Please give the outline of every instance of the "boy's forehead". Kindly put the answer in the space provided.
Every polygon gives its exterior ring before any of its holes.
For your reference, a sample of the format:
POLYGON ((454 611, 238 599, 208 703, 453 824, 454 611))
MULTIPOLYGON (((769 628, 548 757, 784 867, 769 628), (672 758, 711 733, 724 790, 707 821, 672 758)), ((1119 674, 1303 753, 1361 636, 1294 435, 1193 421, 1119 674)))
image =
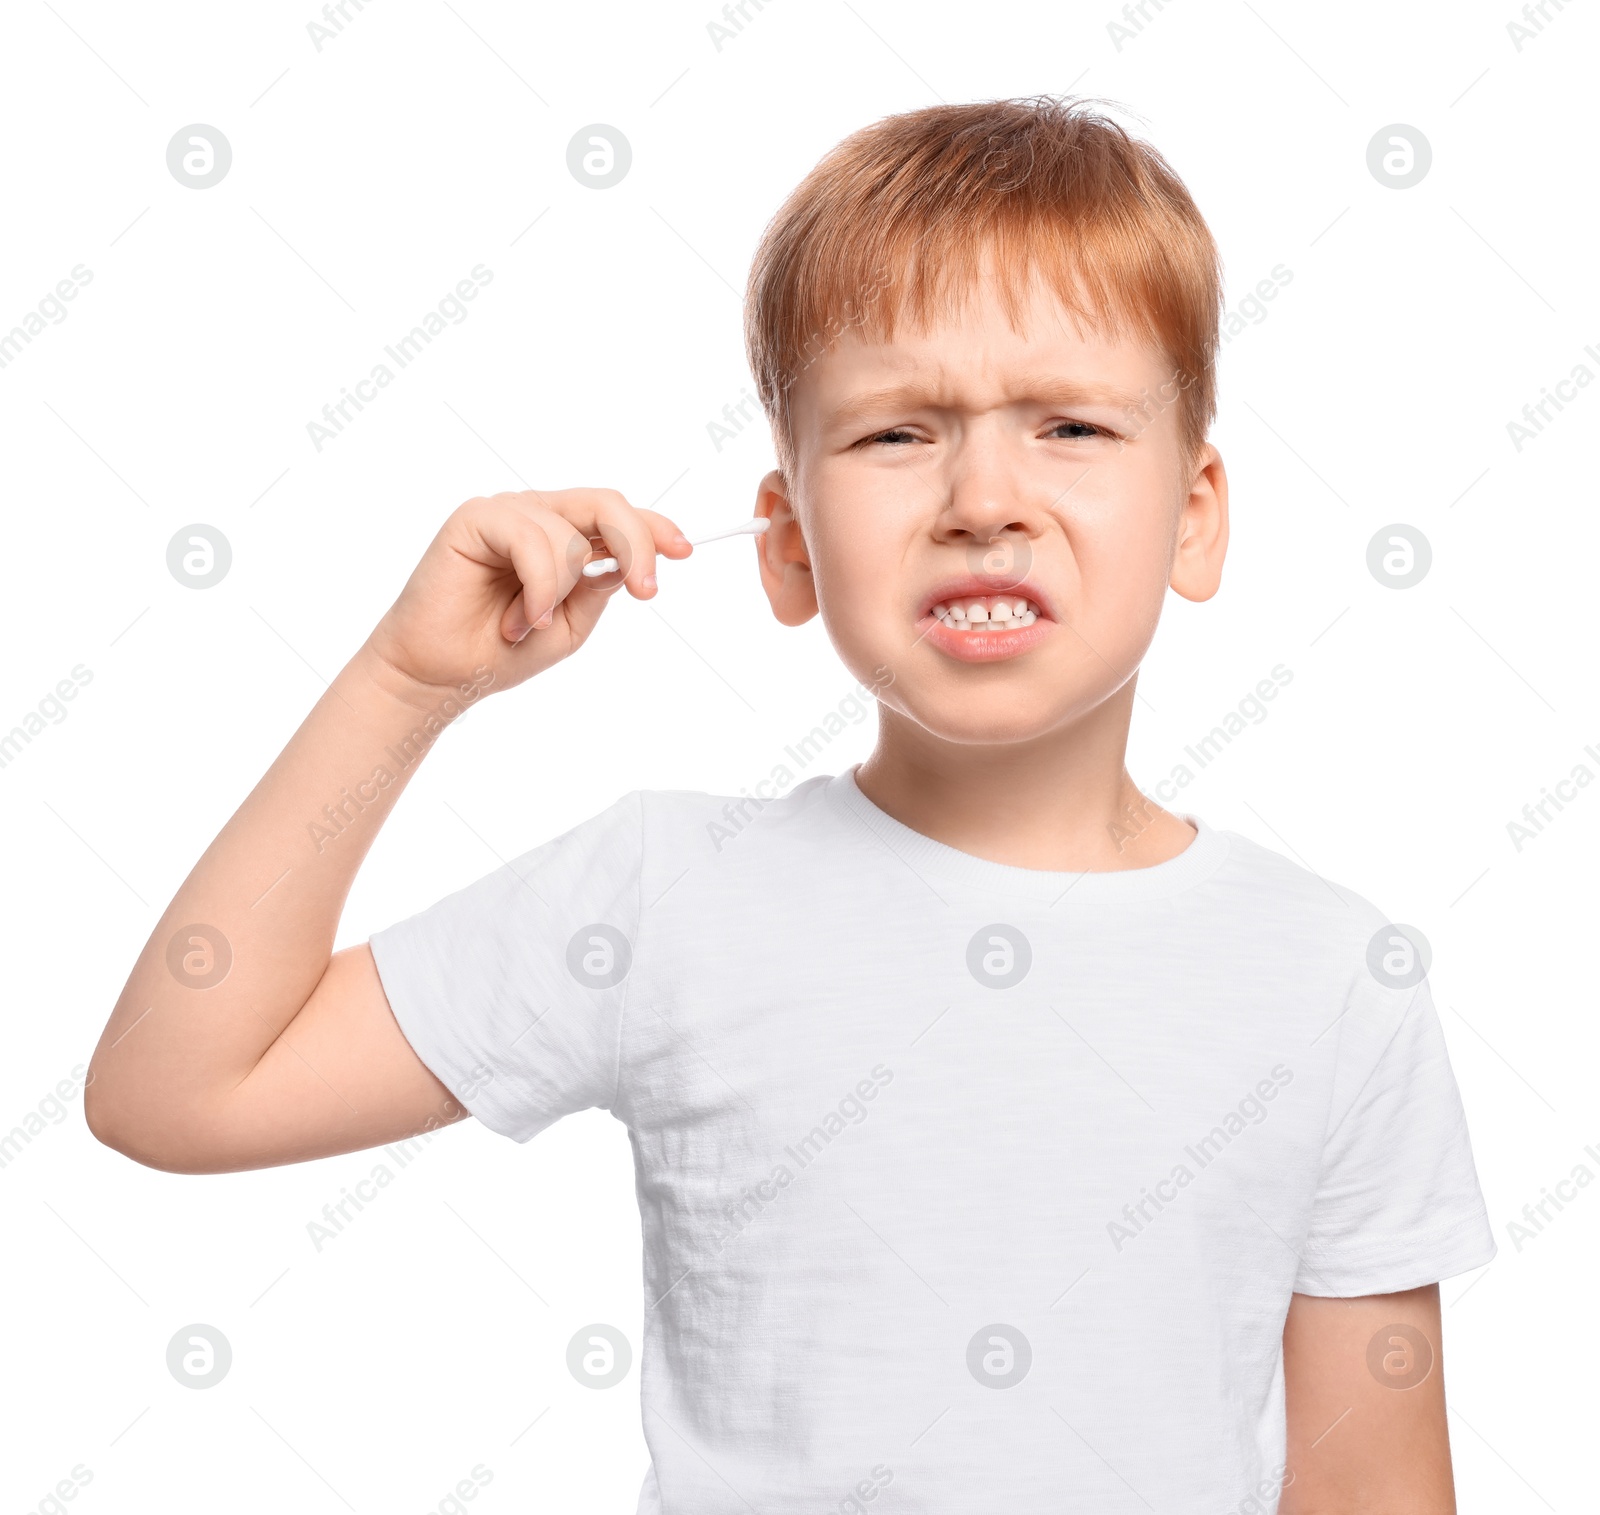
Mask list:
POLYGON ((1047 395, 1121 407, 1140 404, 1142 397, 1166 379, 1170 367, 1160 350, 1146 339, 1108 322, 1083 322, 1053 291, 1036 284, 1020 297, 1014 322, 991 281, 982 281, 956 305, 919 322, 902 313, 888 338, 866 327, 848 329, 800 375, 791 392, 791 414, 797 426, 837 425, 894 404, 953 404, 1047 395))

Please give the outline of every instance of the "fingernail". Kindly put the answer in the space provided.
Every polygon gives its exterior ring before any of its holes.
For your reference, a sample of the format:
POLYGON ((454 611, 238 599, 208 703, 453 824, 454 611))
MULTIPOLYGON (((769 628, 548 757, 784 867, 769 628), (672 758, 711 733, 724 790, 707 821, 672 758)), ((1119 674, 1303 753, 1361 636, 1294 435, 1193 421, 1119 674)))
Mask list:
POLYGON ((673 537, 674 543, 678 545, 691 545, 689 541, 685 535, 680 532, 673 537))
POLYGON ((641 588, 647 591, 654 591, 657 586, 657 576, 653 573, 645 575, 641 581, 641 588))

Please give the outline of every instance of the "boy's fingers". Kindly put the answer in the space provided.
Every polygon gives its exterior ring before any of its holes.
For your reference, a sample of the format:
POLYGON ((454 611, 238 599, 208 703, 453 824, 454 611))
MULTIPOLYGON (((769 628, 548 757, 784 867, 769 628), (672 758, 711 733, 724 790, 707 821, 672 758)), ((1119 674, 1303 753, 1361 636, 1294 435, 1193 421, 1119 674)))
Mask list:
POLYGON ((593 491, 594 524, 596 533, 604 539, 610 555, 615 557, 631 593, 640 598, 648 598, 654 591, 656 540, 645 513, 632 506, 621 494, 614 491, 593 491))
POLYGON ((556 602, 560 588, 557 561, 546 525, 514 508, 487 513, 478 525, 486 546, 511 564, 522 587, 501 616, 501 634, 510 642, 518 642, 556 602))
POLYGON ((658 552, 671 558, 677 558, 687 555, 691 548, 688 540, 676 523, 668 517, 652 510, 640 509, 637 514, 651 526, 658 552))
POLYGON ((644 581, 653 574, 656 553, 675 558, 687 556, 692 549, 674 521, 655 511, 636 509, 616 490, 579 489, 575 490, 506 492, 489 498, 475 521, 486 549, 512 565, 523 587, 502 615, 500 631, 509 642, 519 642, 531 631, 551 625, 555 606, 563 604, 572 631, 581 642, 597 620, 611 592, 625 582, 637 598, 649 598, 655 589, 644 581), (591 580, 581 575, 584 562, 599 552, 617 558, 618 570, 591 580))

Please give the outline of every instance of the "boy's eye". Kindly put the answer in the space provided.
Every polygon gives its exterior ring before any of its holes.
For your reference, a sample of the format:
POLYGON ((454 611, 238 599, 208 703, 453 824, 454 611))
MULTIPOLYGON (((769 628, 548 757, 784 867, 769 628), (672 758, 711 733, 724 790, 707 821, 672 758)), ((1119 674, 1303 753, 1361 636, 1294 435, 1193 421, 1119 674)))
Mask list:
POLYGON ((915 439, 909 431, 899 428, 893 428, 865 438, 865 443, 891 442, 897 444, 915 439))
POLYGON ((1058 423, 1051 428, 1050 436, 1059 436, 1065 433, 1064 439, 1073 439, 1101 434, 1101 429, 1088 423, 1072 421, 1058 423))

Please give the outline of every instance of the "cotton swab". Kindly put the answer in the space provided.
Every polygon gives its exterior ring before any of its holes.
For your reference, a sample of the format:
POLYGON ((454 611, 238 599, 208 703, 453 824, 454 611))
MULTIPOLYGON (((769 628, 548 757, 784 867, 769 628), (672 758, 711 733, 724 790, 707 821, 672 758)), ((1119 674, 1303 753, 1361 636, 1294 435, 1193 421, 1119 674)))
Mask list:
MULTIPOLYGON (((758 516, 731 529, 692 540, 691 545, 696 546, 736 536, 747 535, 761 536, 770 526, 770 519, 758 516)), ((585 564, 581 571, 583 576, 592 578, 617 570, 619 566, 617 558, 608 556, 585 564)))

